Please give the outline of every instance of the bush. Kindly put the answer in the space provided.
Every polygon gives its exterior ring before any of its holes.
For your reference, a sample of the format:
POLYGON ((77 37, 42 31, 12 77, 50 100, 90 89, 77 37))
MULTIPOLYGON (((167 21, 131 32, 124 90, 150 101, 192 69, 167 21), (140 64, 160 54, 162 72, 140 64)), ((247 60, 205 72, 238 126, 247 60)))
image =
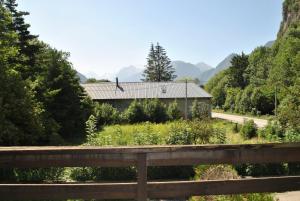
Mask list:
POLYGON ((251 139, 253 137, 257 136, 257 127, 253 120, 247 120, 249 121, 245 121, 242 127, 240 132, 244 139, 251 139))
POLYGON ((97 122, 97 128, 99 128, 104 125, 116 124, 117 123, 120 121, 120 117, 118 111, 112 105, 105 103, 102 104, 96 103, 94 110, 95 115, 97 122))
POLYGON ((282 127, 281 126, 278 121, 269 121, 266 127, 260 130, 259 132, 259 136, 270 141, 281 141, 283 137, 284 133, 284 131, 282 127))
POLYGON ((177 101, 175 99, 175 101, 169 104, 167 111, 167 113, 169 120, 179 120, 182 116, 181 112, 178 107, 177 101))
POLYGON ((168 138, 166 139, 166 143, 169 144, 173 145, 180 144, 178 145, 198 144, 202 144, 209 143, 211 138, 214 134, 214 130, 211 124, 207 121, 193 120, 195 121, 180 121, 173 124, 171 124, 168 138))
POLYGON ((289 128, 285 131, 284 136, 284 141, 287 142, 300 142, 300 132, 297 132, 295 129, 289 128))
POLYGON ((137 131, 133 133, 134 140, 134 144, 137 145, 157 145, 161 144, 163 140, 162 140, 161 136, 158 132, 154 132, 154 131, 151 124, 147 122, 145 128, 140 131, 137 130, 137 131))
POLYGON ((132 123, 136 123, 145 121, 147 119, 147 115, 145 114, 144 109, 142 103, 136 100, 134 100, 129 106, 125 112, 124 113, 124 118, 125 118, 127 122, 132 123))
POLYGON ((97 128, 97 120, 95 116, 93 115, 92 114, 86 122, 86 129, 87 137, 91 137, 98 129, 97 128))
POLYGON ((209 118, 210 116, 210 108, 209 104, 195 100, 192 105, 192 118, 195 119, 202 119, 209 118))
POLYGON ((146 116, 146 121, 155 122, 155 123, 159 123, 167 121, 168 117, 166 112, 166 108, 164 104, 160 101, 157 99, 153 99, 147 100, 147 99, 143 101, 143 111, 146 116))

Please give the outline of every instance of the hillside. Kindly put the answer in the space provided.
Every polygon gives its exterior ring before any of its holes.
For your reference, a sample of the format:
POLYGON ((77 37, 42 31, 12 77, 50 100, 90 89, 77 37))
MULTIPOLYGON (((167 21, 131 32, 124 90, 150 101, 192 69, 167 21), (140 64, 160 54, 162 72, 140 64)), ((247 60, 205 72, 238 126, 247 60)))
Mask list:
POLYGON ((231 60, 235 54, 233 53, 229 55, 216 66, 216 68, 210 69, 200 74, 198 74, 198 77, 201 83, 202 84, 206 84, 209 80, 211 78, 218 73, 223 70, 229 68, 231 64, 231 60))
POLYGON ((283 19, 278 34, 277 39, 273 42, 267 43, 266 46, 257 47, 251 54, 247 55, 243 54, 232 57, 231 67, 216 74, 206 85, 206 90, 213 95, 213 106, 239 113, 266 114, 277 114, 277 119, 281 125, 282 132, 293 130, 293 133, 300 133, 300 128, 299 124, 300 120, 300 52, 300 0, 286 0, 283 5, 283 19), (279 107, 275 108, 275 97, 279 107))

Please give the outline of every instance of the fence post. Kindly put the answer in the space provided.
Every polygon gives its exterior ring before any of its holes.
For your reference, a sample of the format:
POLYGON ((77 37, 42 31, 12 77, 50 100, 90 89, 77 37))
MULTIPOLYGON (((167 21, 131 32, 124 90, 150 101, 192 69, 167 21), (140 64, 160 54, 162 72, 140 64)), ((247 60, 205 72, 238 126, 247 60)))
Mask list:
POLYGON ((147 154, 145 153, 139 153, 137 157, 137 185, 137 200, 140 201, 146 201, 147 199, 147 154))

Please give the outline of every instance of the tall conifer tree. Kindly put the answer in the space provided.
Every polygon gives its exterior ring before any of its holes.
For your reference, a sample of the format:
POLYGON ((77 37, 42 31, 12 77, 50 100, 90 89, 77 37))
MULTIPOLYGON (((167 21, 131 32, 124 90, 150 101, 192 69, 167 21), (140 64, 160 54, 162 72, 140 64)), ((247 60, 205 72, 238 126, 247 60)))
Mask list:
POLYGON ((150 51, 148 55, 146 68, 143 74, 144 79, 143 77, 142 81, 150 81, 157 82, 166 81, 170 81, 174 80, 177 76, 173 73, 175 73, 175 69, 171 66, 171 61, 168 57, 164 48, 157 43, 156 47, 155 45, 151 44, 150 51))

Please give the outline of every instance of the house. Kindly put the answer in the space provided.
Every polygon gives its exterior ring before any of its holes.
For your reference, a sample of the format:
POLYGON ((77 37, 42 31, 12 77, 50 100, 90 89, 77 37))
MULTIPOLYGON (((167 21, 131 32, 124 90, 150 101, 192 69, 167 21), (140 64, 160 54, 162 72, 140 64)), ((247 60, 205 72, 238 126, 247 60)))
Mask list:
POLYGON ((119 83, 117 79, 116 82, 108 82, 98 83, 82 84, 86 92, 94 102, 95 101, 102 103, 108 103, 112 105, 120 111, 124 111, 130 104, 134 100, 154 99, 156 98, 168 105, 170 103, 176 100, 178 104, 180 111, 185 115, 185 103, 187 97, 187 107, 188 115, 190 114, 193 101, 197 100, 201 102, 207 103, 209 110, 209 114, 211 114, 211 100, 212 96, 203 89, 194 83, 174 82, 120 82, 119 83))

